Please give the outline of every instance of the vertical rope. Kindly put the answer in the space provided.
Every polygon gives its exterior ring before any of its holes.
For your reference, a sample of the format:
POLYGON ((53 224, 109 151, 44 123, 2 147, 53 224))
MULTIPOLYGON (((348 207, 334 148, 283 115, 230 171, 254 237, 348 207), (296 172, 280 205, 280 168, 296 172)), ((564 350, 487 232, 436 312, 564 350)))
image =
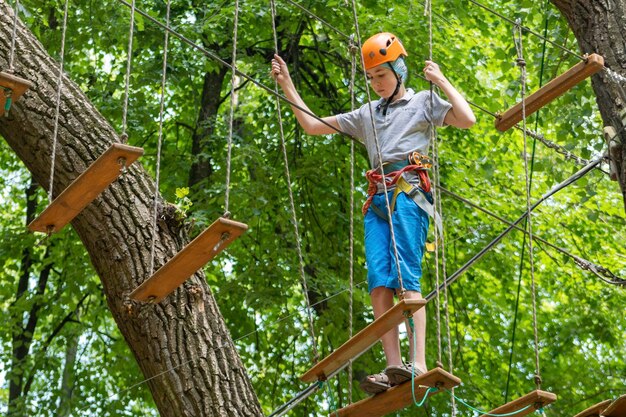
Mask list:
MULTIPOLYGON (((444 278, 447 276, 447 269, 445 249, 445 239, 444 230, 441 231, 441 237, 438 229, 435 224, 434 230, 435 242, 435 263, 437 296, 436 296, 438 355, 439 365, 443 367, 442 362, 442 351, 440 291, 440 279, 439 266, 441 262, 441 272, 444 278), (441 261, 439 259, 439 254, 441 254, 441 261)), ((433 152, 433 170, 435 182, 435 187, 433 187, 433 197, 435 202, 434 213, 438 213, 443 218, 443 211, 440 190, 440 170, 437 133, 433 121, 434 95, 434 87, 432 82, 429 82, 430 92, 430 115, 431 119, 430 130, 430 136, 433 152)), ((454 373, 451 336, 448 291, 448 286, 444 285, 444 307, 446 330, 446 335, 448 343, 448 368, 450 373, 454 373)), ((433 61, 433 45, 432 0, 425 1, 425 12, 428 17, 429 41, 429 60, 433 61)), ((451 390, 451 416, 455 417, 457 413, 454 391, 454 386, 451 390)))
POLYGON ((11 43, 9 59, 8 70, 10 73, 14 73, 14 62, 15 48, 17 32, 17 28, 19 9, 19 4, 20 4, 19 0, 15 0, 14 7, 13 25, 11 43))
POLYGON ((61 49, 60 53, 59 74, 57 86, 56 103, 52 150, 51 159, 51 163, 49 183, 48 198, 50 204, 53 200, 53 190, 55 170, 56 150, 58 138, 59 122, 60 113, 61 93, 63 84, 64 72, 64 59, 66 38, 68 7, 68 0, 65 0, 64 13, 62 30, 61 49))
MULTIPOLYGON (((169 40, 169 32, 165 31, 164 41, 161 85, 160 104, 159 119, 156 173, 155 188, 153 210, 153 220, 152 241, 150 259, 150 277, 154 271, 155 250, 157 230, 158 201, 159 197, 160 172, 163 134, 163 129, 165 97, 165 93, 167 73, 168 50, 169 40)), ((170 18, 171 0, 168 0, 166 7, 166 26, 170 26, 170 18)))
MULTIPOLYGON (((275 79, 275 92, 278 122, 281 140, 281 145, 285 166, 286 181, 287 181, 290 206, 298 256, 301 282, 307 307, 309 326, 309 331, 312 342, 313 353, 314 357, 312 361, 316 362, 319 360, 319 356, 310 301, 308 293, 308 289, 304 269, 304 264, 302 252, 301 243, 291 181, 288 158, 283 128, 281 107, 278 92, 278 84, 275 79)), ((270 0, 274 46, 275 53, 278 54, 278 44, 276 24, 276 13, 274 0, 270 0)))
MULTIPOLYGON (((524 232, 522 243, 522 248, 519 266, 518 282, 513 322, 512 325, 509 360, 508 365, 507 380, 505 389, 504 402, 508 402, 509 390, 513 367, 512 365, 515 348, 516 333, 521 289, 521 285, 523 274, 523 267, 525 255, 526 243, 527 236, 524 232)), ((541 63, 539 78, 539 86, 543 86, 543 81, 547 42, 547 35, 549 24, 549 18, 548 7, 551 0, 546 0, 544 4, 544 25, 543 36, 544 38, 542 46, 541 63)), ((534 140, 531 160, 530 181, 532 187, 534 160, 537 140, 534 140)), ((538 130, 539 117, 541 110, 536 111, 535 126, 535 131, 538 130)), ((523 228, 526 229, 526 222, 524 222, 523 228)))
MULTIPOLYGON (((383 186, 388 220, 390 228, 390 236, 394 253, 396 268, 398 273, 399 289, 399 298, 403 299, 405 291, 403 284, 402 275, 400 265, 399 258, 392 219, 392 215, 388 193, 388 188, 385 180, 382 181, 383 186)), ((365 91, 366 91, 369 107, 370 118, 371 126, 373 131, 379 165, 379 168, 382 178, 385 178, 384 174, 382 153, 381 150, 372 109, 372 101, 369 83, 367 80, 367 75, 362 57, 361 58, 362 73, 366 87, 365 91)), ((352 0, 352 8, 356 34, 357 38, 357 44, 361 46, 361 39, 355 0, 352 0)))
POLYGON ((124 143, 128 139, 127 128, 127 118, 129 98, 129 89, 131 69, 134 32, 135 10, 135 0, 132 0, 131 7, 131 12, 129 30, 129 36, 127 58, 127 62, 125 78, 125 93, 123 107, 123 112, 122 131, 121 138, 124 143))
MULTIPOLYGON (((349 338, 353 338, 353 329, 354 279, 354 222, 355 202, 354 198, 355 188, 355 172, 354 168, 355 162, 355 150, 354 141, 350 141, 350 205, 349 228, 349 289, 350 293, 349 304, 349 338)), ((356 56, 359 51, 358 45, 354 44, 354 38, 351 37, 349 46, 350 50, 351 68, 350 82, 349 89, 351 101, 351 110, 355 110, 355 89, 356 67, 356 56)), ((353 401, 352 388, 353 373, 352 360, 350 360, 348 370, 348 400, 350 405, 353 401)))
POLYGON ((535 382, 537 389, 541 389, 541 379, 539 357, 538 335, 536 297, 536 285, 534 271, 533 237, 532 230, 531 201, 531 192, 527 148, 526 121, 526 64, 523 53, 522 32, 521 23, 518 19, 514 28, 514 36, 517 55, 517 64, 520 69, 521 93, 523 133, 523 141, 524 149, 523 153, 524 165, 526 195, 529 254, 529 258, 531 278, 532 307, 534 340, 535 366, 535 382))
MULTIPOLYGON (((440 238, 438 229, 435 225, 434 229, 435 245, 435 265, 436 287, 436 296, 435 300, 437 337, 437 365, 443 367, 442 362, 441 316, 440 297, 440 264, 439 257, 440 253, 439 242, 440 238)), ((433 157, 433 172, 435 177, 435 181, 438 181, 439 174, 438 167, 439 163, 438 158, 438 150, 436 132, 433 119, 434 95, 434 87, 432 81, 429 81, 430 100, 429 113, 430 120, 429 129, 429 138, 431 145, 433 157)), ((424 4, 425 8, 424 13, 428 18, 428 27, 429 41, 428 39, 429 53, 428 58, 431 62, 433 58, 433 43, 432 20, 432 7, 431 0, 426 0, 424 4)), ((438 203, 438 196, 437 187, 433 187, 433 197, 436 202, 434 206, 435 213, 437 213, 438 203)))
POLYGON ((239 0, 235 0, 235 6, 234 19, 232 55, 231 66, 231 82, 230 101, 229 124, 227 159, 226 186, 225 195, 225 211, 224 216, 229 218, 229 205, 231 174, 232 142, 233 144, 233 124, 234 118, 235 96, 236 92, 235 90, 237 67, 236 65, 237 53, 238 23, 239 7, 239 0))

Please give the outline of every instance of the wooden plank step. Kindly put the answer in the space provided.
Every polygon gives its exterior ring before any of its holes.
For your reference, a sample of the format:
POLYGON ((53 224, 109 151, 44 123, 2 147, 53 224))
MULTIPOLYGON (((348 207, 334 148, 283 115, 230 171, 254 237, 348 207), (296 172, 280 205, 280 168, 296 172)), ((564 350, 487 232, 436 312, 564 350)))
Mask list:
POLYGON ((600 414, 604 417, 626 417, 626 395, 623 395, 614 401, 600 414))
MULTIPOLYGON (((373 396, 352 404, 336 412, 333 411, 329 416, 348 417, 380 417, 404 408, 413 403, 412 386, 411 380, 403 384, 393 387, 382 393, 373 396)), ((460 379, 440 368, 436 368, 416 377, 414 385, 415 389, 415 398, 419 401, 423 398, 429 387, 436 388, 441 388, 437 391, 431 392, 429 396, 436 394, 443 389, 450 389, 457 386, 461 383, 460 379)))
POLYGON ((300 377, 303 382, 313 382, 317 380, 325 380, 330 377, 336 370, 340 369, 347 364, 350 360, 354 359, 367 350, 381 338, 385 334, 415 312, 426 305, 428 301, 421 299, 407 299, 400 301, 376 320, 363 329, 300 377))
POLYGON ((220 217, 165 264, 155 273, 134 290, 130 295, 133 300, 157 303, 167 296, 203 266, 211 260, 229 245, 233 241, 247 230, 248 226, 246 224, 220 217))
POLYGON ((59 231, 73 219, 121 174, 122 168, 130 166, 142 153, 144 149, 114 142, 106 151, 83 172, 34 220, 28 226, 30 230, 47 233, 53 233, 59 231))
POLYGON ((605 410, 607 407, 612 401, 610 400, 606 400, 588 408, 574 416, 575 417, 600 417, 603 410, 605 410))
MULTIPOLYGON (((5 89, 10 90, 11 98, 12 102, 14 103, 23 95, 26 90, 33 87, 33 84, 29 81, 6 72, 0 72, 0 87, 5 89)), ((0 91, 0 116, 4 116, 6 101, 6 91, 0 91)))
MULTIPOLYGON (((515 414, 515 417, 521 417, 532 413, 539 409, 548 405, 557 400, 557 396, 555 394, 545 391, 535 390, 526 395, 493 410, 487 414, 506 414, 516 412, 531 404, 532 406, 521 412, 515 414)), ((480 417, 486 417, 489 415, 486 414, 480 417)))
MULTIPOLYGON (((601 70, 604 66, 604 61, 603 57, 597 54, 592 54, 587 57, 586 61, 582 61, 549 82, 527 97, 525 101, 526 113, 527 117, 563 94, 587 78, 601 70)), ((521 101, 506 111, 494 121, 496 129, 503 132, 509 129, 522 120, 522 104, 521 101)))

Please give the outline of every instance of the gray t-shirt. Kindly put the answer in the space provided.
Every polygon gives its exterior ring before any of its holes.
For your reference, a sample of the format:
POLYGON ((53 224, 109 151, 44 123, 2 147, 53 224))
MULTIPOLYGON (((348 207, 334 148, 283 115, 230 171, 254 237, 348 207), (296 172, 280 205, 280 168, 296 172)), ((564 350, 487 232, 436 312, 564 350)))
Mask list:
MULTIPOLYGON (((377 136, 379 142, 384 163, 405 160, 411 151, 417 151, 425 155, 428 154, 430 139, 429 131, 430 117, 430 91, 423 91, 416 93, 408 88, 404 96, 389 105, 386 116, 383 116, 383 99, 364 105, 360 108, 351 112, 337 115, 337 120, 341 130, 357 138, 366 145, 371 167, 377 167, 379 164, 369 108, 373 112, 377 136)), ((435 126, 443 126, 445 116, 452 106, 433 92, 433 110, 432 115, 435 126)))

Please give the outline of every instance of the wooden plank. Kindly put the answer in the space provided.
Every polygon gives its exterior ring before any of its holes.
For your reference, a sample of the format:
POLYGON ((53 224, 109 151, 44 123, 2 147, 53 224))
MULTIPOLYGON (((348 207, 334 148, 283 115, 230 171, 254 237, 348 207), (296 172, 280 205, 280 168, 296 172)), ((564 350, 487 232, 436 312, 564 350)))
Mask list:
POLYGON ((248 225, 224 218, 219 218, 198 236, 130 294, 131 298, 135 300, 155 303, 159 302, 182 284, 186 280, 228 246, 234 240, 247 230, 248 225))
MULTIPOLYGON (((526 113, 527 117, 563 94, 590 76, 600 71, 604 66, 604 60, 602 56, 595 54, 590 54, 586 60, 577 64, 564 73, 549 82, 527 97, 525 101, 526 113)), ((496 129, 503 132, 509 129, 522 120, 522 103, 519 102, 496 119, 495 124, 496 129)))
MULTIPOLYGON (((515 412, 522 409, 527 406, 532 405, 525 410, 515 414, 515 417, 521 417, 532 413, 537 410, 550 404, 558 398, 555 394, 548 392, 539 390, 535 390, 526 395, 493 410, 488 413, 489 414, 506 414, 515 412)), ((488 417, 486 414, 480 417, 488 417)))
MULTIPOLYGON (((33 84, 31 82, 6 72, 0 72, 0 87, 7 89, 11 91, 11 99, 14 104, 24 93, 27 89, 32 88, 33 84)), ((6 96, 4 91, 0 91, 0 116, 4 116, 6 101, 6 96)))
POLYGON ((302 375, 300 379, 305 382, 312 382, 318 380, 324 380, 331 376, 331 374, 345 365, 352 359, 357 357, 372 346, 385 334, 394 327, 399 325, 402 321, 427 304, 427 301, 422 299, 406 299, 399 302, 375 321, 371 323, 333 352, 302 375))
POLYGON ((575 417, 600 417, 603 410, 605 410, 607 407, 611 402, 611 400, 606 400, 588 408, 574 416, 575 417))
POLYGON ((59 231, 73 219, 120 175, 122 168, 130 165, 142 154, 144 149, 118 143, 114 143, 93 163, 82 173, 32 222, 28 226, 30 230, 47 233, 53 233, 59 231))
POLYGON ((626 417, 626 395, 623 395, 610 404, 601 414, 604 417, 626 417))
MULTIPOLYGON (((413 403, 412 386, 411 380, 398 386, 393 387, 384 392, 352 404, 336 412, 333 411, 329 416, 348 417, 380 417, 404 408, 413 403)), ((460 379, 440 368, 435 368, 415 378, 415 398, 419 401, 424 397, 429 387, 440 388, 438 391, 431 392, 429 396, 433 395, 439 392, 443 389, 450 389, 457 386, 461 383, 460 379)))

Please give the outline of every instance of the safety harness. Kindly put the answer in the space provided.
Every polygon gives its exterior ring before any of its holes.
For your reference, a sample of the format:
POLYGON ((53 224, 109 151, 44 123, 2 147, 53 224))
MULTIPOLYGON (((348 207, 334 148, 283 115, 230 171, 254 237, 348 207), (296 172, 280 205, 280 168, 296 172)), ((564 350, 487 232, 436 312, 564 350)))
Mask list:
POLYGON ((377 194, 379 189, 378 185, 384 180, 388 188, 389 187, 395 186, 394 193, 390 204, 391 208, 390 213, 394 212, 396 199, 400 192, 404 192, 410 198, 432 218, 440 232, 442 231, 442 223, 439 214, 435 212, 431 190, 431 185, 427 170, 432 167, 432 160, 428 157, 416 151, 412 151, 409 155, 406 160, 383 164, 383 169, 384 175, 380 173, 380 169, 373 169, 366 172, 366 177, 369 183, 367 192, 368 196, 362 208, 363 215, 365 215, 370 207, 375 214, 388 221, 387 213, 381 210, 375 205, 371 204, 375 194, 377 194), (413 185, 406 180, 403 174, 407 172, 415 172, 419 180, 419 185, 413 185))

